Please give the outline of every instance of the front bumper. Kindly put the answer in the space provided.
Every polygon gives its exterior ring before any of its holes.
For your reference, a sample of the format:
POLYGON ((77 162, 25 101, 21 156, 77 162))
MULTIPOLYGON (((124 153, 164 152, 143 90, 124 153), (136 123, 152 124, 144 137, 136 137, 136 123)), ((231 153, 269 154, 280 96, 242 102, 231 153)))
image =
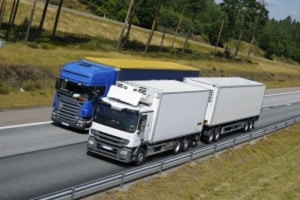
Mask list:
POLYGON ((87 151, 90 152, 115 160, 120 161, 124 163, 129 163, 133 161, 132 159, 133 157, 132 149, 126 148, 117 148, 112 145, 106 144, 104 144, 98 141, 92 136, 91 135, 88 139, 87 147, 87 151))

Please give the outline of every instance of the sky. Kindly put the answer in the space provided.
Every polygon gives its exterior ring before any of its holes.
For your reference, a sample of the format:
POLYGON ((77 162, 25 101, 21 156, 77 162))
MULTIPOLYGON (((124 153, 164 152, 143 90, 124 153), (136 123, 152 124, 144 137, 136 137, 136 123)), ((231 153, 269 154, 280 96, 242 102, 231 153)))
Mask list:
MULTIPOLYGON (((275 18, 276 20, 280 20, 284 19, 289 16, 291 16, 291 18, 296 20, 296 21, 300 22, 300 0, 266 0, 266 7, 268 11, 269 9, 269 19, 275 18)), ((215 0, 216 3, 218 3, 222 2, 222 0, 215 0)))

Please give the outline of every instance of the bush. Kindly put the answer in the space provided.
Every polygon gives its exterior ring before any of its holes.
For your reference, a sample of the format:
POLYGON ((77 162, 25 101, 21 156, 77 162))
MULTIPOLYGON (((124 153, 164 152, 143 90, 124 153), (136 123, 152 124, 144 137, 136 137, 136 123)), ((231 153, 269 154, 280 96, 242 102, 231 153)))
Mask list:
POLYGON ((9 88, 2 86, 0 86, 0 95, 8 95, 10 93, 9 88))
POLYGON ((35 81, 27 80, 25 81, 24 81, 22 85, 24 90, 27 91, 31 91, 40 90, 44 88, 44 83, 41 81, 35 81))

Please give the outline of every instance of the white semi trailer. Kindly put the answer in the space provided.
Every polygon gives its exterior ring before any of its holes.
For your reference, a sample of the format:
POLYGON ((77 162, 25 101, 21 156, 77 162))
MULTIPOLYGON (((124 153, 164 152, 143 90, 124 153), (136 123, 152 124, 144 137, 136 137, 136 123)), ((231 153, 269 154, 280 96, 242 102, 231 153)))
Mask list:
POLYGON ((210 91, 204 123, 204 128, 202 136, 202 140, 207 143, 218 140, 220 135, 242 129, 246 132, 254 128, 254 123, 258 120, 261 109, 266 86, 261 83, 237 77, 227 78, 200 78, 197 77, 193 78, 185 78, 183 82, 204 88, 209 89, 210 91))
POLYGON ((258 119, 265 87, 263 84, 250 81, 244 79, 234 78, 235 81, 226 80, 223 78, 207 81, 202 85, 204 80, 199 79, 186 78, 184 82, 168 80, 134 81, 118 82, 116 86, 111 86, 107 97, 103 98, 96 109, 92 126, 90 129, 88 142, 87 151, 127 163, 134 162, 138 165, 142 164, 148 156, 171 150, 174 154, 187 150, 189 146, 196 145, 198 140, 202 139, 207 143, 218 140, 220 134, 234 131, 239 129, 250 130, 254 125, 254 121, 258 119), (239 102, 230 100, 230 98, 240 97, 240 95, 244 95, 256 100, 246 102, 240 102, 248 108, 238 112, 235 110, 227 110, 235 104, 240 110, 239 102), (230 88, 242 88, 240 81, 244 81, 242 85, 244 89, 224 91, 225 85, 230 88), (261 89, 248 91, 254 93, 248 94, 247 89, 259 85, 261 89), (213 84, 219 79, 220 85, 213 84), (245 114, 242 113, 251 110, 251 113, 245 114), (239 92, 240 94, 234 95, 235 92, 239 92), (228 119, 225 112, 228 112, 228 119))

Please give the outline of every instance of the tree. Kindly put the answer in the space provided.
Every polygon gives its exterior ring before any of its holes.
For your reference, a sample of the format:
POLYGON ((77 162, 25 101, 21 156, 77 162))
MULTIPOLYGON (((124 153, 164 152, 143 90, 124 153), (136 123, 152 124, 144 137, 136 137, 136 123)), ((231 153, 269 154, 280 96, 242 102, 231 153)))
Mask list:
POLYGON ((192 11, 191 12, 191 22, 188 31, 186 35, 185 41, 183 46, 182 51, 184 54, 186 47, 187 49, 187 44, 193 29, 194 29, 195 20, 198 13, 201 9, 201 8, 205 8, 205 0, 190 0, 189 3, 188 10, 192 11))
POLYGON ((247 59, 249 62, 250 58, 251 48, 252 47, 256 37, 257 32, 262 29, 265 25, 268 18, 268 12, 265 7, 266 3, 266 1, 264 0, 262 0, 261 3, 257 3, 257 10, 254 12, 257 12, 256 15, 254 22, 251 29, 251 33, 252 35, 247 55, 247 59))
POLYGON ((149 46, 151 42, 154 31, 158 16, 160 11, 161 5, 163 0, 158 0, 157 2, 155 15, 152 23, 152 27, 151 30, 149 34, 148 40, 147 40, 145 48, 144 53, 147 53, 148 51, 149 46))
POLYGON ((2 0, 0 11, 0 28, 1 30, 2 22, 4 15, 6 4, 6 0, 2 0))
MULTIPOLYGON (((124 33, 128 23, 128 19, 131 14, 133 5, 135 4, 135 1, 133 0, 131 0, 128 9, 123 25, 120 35, 117 45, 116 49, 119 50, 121 46, 122 41, 124 36, 124 33)), ((130 30, 127 32, 129 38, 129 32, 130 30)), ((130 20, 131 22, 133 21, 131 20, 130 20)), ((130 26, 131 28, 131 25, 130 26)))
MULTIPOLYGON (((231 30, 231 38, 233 38, 237 37, 237 41, 238 40, 233 59, 236 59, 240 47, 240 43, 243 38, 245 32, 252 32, 252 38, 253 36, 253 28, 258 21, 257 22, 258 17, 261 13, 262 11, 263 16, 267 15, 267 14, 263 8, 262 4, 258 2, 255 0, 225 0, 220 4, 222 8, 227 15, 229 21, 228 25, 231 30)), ((267 19, 266 18, 266 17, 262 17, 260 18, 260 22, 262 25, 262 21, 267 19)), ((249 41, 250 41, 250 39, 244 38, 244 40, 249 41)))
POLYGON ((18 10, 19 4, 19 0, 14 0, 13 3, 12 9, 11 12, 9 21, 7 31, 5 37, 7 38, 9 34, 9 33, 13 27, 16 15, 18 10))
POLYGON ((179 30, 183 17, 188 1, 189 0, 184 0, 182 5, 182 9, 180 14, 180 18, 179 18, 175 33, 170 47, 170 51, 172 50, 177 36, 179 30))
POLYGON ((30 30, 33 19, 35 9, 37 0, 34 0, 33 5, 31 12, 31 13, 28 24, 26 33, 25 37, 24 42, 27 43, 30 32, 30 30))
POLYGON ((46 0, 45 3, 44 8, 41 19, 39 26, 37 31, 36 38, 35 42, 38 43, 39 41, 43 26, 43 25, 47 11, 48 6, 49 2, 49 0, 46 0))
POLYGON ((54 25, 52 35, 52 40, 55 38, 56 32, 57 27, 59 19, 62 6, 63 2, 63 0, 60 0, 59 7, 58 5, 57 15, 56 16, 54 25))

